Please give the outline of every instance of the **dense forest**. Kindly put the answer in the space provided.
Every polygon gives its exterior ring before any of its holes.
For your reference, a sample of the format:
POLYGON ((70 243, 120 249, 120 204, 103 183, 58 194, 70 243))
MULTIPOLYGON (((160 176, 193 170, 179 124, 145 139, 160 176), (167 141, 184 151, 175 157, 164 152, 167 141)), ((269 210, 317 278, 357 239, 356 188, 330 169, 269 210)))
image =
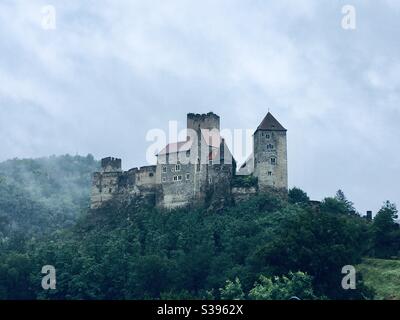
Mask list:
POLYGON ((302 299, 371 299, 375 297, 374 289, 365 284, 362 272, 357 272, 357 285, 355 290, 344 290, 341 285, 343 265, 357 266, 366 258, 396 259, 400 254, 400 230, 397 222, 397 210, 394 204, 386 202, 371 222, 358 214, 352 204, 341 191, 319 203, 311 202, 305 192, 297 188, 291 189, 287 195, 277 193, 257 196, 236 204, 228 204, 216 213, 209 207, 185 208, 169 211, 134 202, 126 205, 111 203, 98 210, 88 210, 91 172, 96 170, 98 164, 92 156, 82 157, 63 156, 34 160, 11 160, 0 164, 0 299, 288 299, 294 295, 302 299), (55 290, 43 290, 41 286, 41 270, 44 265, 54 265, 57 273, 57 285, 55 290))

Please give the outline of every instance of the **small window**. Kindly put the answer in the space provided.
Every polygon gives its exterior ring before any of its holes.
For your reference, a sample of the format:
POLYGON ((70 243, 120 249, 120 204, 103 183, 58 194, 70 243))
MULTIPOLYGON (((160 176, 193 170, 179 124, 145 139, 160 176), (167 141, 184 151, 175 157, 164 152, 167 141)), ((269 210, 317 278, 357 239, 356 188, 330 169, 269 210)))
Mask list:
POLYGON ((166 177, 163 177, 162 180, 162 182, 166 182, 167 178, 166 180, 166 177))
POLYGON ((187 150, 186 153, 186 157, 190 157, 190 150, 187 150))
POLYGON ((270 134, 266 134, 266 139, 270 139, 270 134))
POLYGON ((154 175, 151 171, 149 174, 149 177, 153 177, 154 175))
POLYGON ((186 173, 186 180, 190 180, 190 173, 186 173))
POLYGON ((270 171, 268 171, 268 176, 272 176, 272 172, 270 171))
POLYGON ((276 165, 276 158, 271 158, 271 165, 276 165))
POLYGON ((181 170, 181 165, 180 164, 176 164, 175 167, 175 171, 178 172, 181 170))
POLYGON ((273 149, 274 147, 272 144, 268 144, 267 147, 267 149, 273 149))
POLYGON ((165 173, 167 172, 167 167, 165 166, 162 167, 162 172, 165 173))
POLYGON ((182 175, 177 175, 179 176, 174 176, 173 179, 175 181, 182 181, 182 175))

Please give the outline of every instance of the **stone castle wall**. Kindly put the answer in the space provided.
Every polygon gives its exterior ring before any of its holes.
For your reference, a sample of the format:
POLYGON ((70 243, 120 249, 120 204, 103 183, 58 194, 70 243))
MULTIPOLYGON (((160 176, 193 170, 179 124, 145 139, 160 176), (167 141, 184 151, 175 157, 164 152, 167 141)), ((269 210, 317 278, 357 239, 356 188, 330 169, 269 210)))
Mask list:
POLYGON ((102 171, 94 173, 92 182, 91 201, 91 208, 93 209, 101 207, 105 203, 113 199, 128 199, 132 197, 145 196, 155 197, 156 189, 156 166, 149 166, 138 168, 134 168, 127 171, 121 171, 121 159, 115 159, 119 162, 119 167, 115 165, 110 165, 109 161, 102 162, 102 171))

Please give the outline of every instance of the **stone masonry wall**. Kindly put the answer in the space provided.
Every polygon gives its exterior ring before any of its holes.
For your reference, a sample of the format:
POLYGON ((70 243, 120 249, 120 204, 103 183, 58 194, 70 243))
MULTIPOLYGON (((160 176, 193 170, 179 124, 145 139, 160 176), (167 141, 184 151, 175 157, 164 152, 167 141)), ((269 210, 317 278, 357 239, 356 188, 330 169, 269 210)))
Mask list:
POLYGON ((287 156, 286 133, 285 131, 268 131, 258 130, 254 135, 254 176, 258 177, 260 191, 264 191, 271 187, 279 189, 288 189, 287 170, 287 156))

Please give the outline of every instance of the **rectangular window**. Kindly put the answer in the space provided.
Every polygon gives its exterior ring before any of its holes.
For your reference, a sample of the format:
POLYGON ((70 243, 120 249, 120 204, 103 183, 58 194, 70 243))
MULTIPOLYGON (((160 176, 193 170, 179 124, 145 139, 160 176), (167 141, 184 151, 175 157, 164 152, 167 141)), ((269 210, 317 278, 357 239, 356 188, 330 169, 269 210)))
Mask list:
POLYGON ((272 176, 272 172, 270 171, 268 171, 268 176, 272 176))
POLYGON ((175 171, 178 172, 181 170, 181 165, 180 164, 176 164, 175 167, 175 171))
POLYGON ((175 181, 182 181, 182 175, 177 175, 179 176, 174 176, 173 179, 175 181))
POLYGON ((154 175, 151 171, 149 174, 149 177, 153 177, 154 175))
POLYGON ((190 180, 190 174, 188 173, 186 173, 186 180, 190 180))
POLYGON ((271 158, 271 163, 272 165, 276 165, 276 158, 271 158))
POLYGON ((167 167, 165 166, 162 167, 162 172, 165 173, 167 172, 167 167))

